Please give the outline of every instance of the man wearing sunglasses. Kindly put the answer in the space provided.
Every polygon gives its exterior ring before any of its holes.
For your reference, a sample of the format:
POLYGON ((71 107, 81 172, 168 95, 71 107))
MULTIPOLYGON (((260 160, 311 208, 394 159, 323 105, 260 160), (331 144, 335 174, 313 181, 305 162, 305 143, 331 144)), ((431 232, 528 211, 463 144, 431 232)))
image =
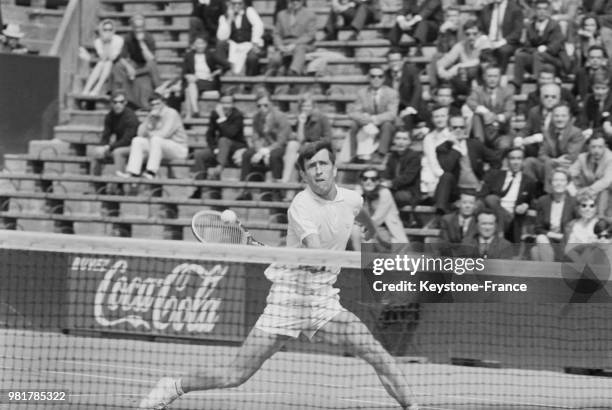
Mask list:
POLYGON ((608 213, 607 211, 610 206, 610 191, 612 188, 612 151, 607 147, 603 133, 599 129, 591 136, 587 142, 587 152, 580 153, 576 161, 571 165, 569 169, 573 184, 576 189, 578 194, 586 193, 597 198, 598 215, 603 217, 608 213))
POLYGON ((113 159, 116 169, 123 170, 125 167, 130 148, 131 141, 136 136, 139 124, 139 120, 133 110, 127 106, 127 102, 126 93, 120 89, 113 92, 111 100, 111 109, 106 115, 104 121, 104 128, 100 140, 101 145, 96 147, 93 151, 92 174, 96 175, 100 175, 103 162, 111 158, 113 159))
POLYGON ((378 147, 371 157, 370 161, 376 163, 382 162, 389 150, 395 129, 394 124, 398 112, 399 96, 397 91, 384 84, 385 74, 381 67, 373 66, 368 73, 369 81, 369 86, 358 91, 355 105, 348 115, 353 121, 350 134, 350 159, 356 159, 359 150, 358 141, 364 133, 376 132, 378 147))

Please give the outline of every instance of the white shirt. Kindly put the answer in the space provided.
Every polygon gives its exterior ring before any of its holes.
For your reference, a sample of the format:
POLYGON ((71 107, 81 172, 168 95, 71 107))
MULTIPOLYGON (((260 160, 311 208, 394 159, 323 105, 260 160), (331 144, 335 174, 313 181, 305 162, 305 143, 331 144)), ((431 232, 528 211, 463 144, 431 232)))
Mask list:
POLYGON ((210 81, 212 78, 211 71, 207 63, 205 54, 200 54, 198 53, 194 55, 194 69, 196 78, 202 80, 206 80, 210 81))
POLYGON ((551 203, 550 220, 550 230, 557 233, 561 232, 561 227, 562 215, 565 199, 564 195, 561 201, 557 202, 553 199, 551 203))
MULTIPOLYGON (((363 199, 357 192, 343 188, 337 186, 337 194, 335 200, 327 200, 319 197, 308 187, 294 197, 288 211, 287 247, 304 248, 303 239, 312 234, 318 235, 323 249, 344 251, 350 236, 355 218, 363 206, 363 199)), ((268 303, 291 303, 311 305, 337 294, 339 290, 331 286, 335 283, 341 266, 327 266, 312 270, 304 269, 289 265, 272 264, 265 272, 266 277, 273 282, 272 288, 268 297, 268 303)))
POLYGON ((511 185, 509 190, 505 196, 501 198, 501 206, 507 211, 511 214, 514 214, 514 210, 519 193, 522 176, 522 172, 518 172, 512 181, 512 173, 508 170, 504 184, 502 187, 502 191, 507 188, 511 181, 512 185, 511 185))

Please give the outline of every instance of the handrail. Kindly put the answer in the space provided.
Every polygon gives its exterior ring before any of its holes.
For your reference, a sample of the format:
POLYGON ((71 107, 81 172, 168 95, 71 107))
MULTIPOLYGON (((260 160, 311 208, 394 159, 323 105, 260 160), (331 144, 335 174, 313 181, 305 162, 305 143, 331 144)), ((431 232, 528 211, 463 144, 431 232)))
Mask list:
POLYGON ((99 0, 70 0, 65 10, 63 17, 51 48, 48 55, 60 57, 60 74, 59 97, 60 104, 62 108, 66 108, 68 95, 72 90, 76 76, 79 72, 79 47, 83 44, 88 43, 93 34, 93 28, 95 24, 99 7, 99 0))

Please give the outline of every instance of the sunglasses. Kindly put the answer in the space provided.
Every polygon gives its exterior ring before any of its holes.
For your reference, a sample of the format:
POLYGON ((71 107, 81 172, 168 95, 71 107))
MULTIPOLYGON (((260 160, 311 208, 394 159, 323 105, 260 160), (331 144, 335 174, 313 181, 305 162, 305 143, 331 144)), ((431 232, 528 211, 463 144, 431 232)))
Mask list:
POLYGON ((123 104, 127 101, 125 100, 113 100, 112 103, 115 104, 123 104))
POLYGON ((466 126, 450 126, 451 130, 465 130, 466 128, 466 126))
POLYGON ((610 237, 611 236, 607 233, 601 233, 597 236, 599 240, 600 239, 609 239, 610 237))
POLYGON ((379 79, 383 78, 383 74, 377 75, 379 74, 370 74, 370 78, 379 78, 379 79))
POLYGON ((366 181, 378 181, 379 179, 379 177, 377 176, 364 176, 360 178, 362 179, 361 180, 365 182, 366 181))
POLYGON ((260 108, 264 108, 269 107, 269 104, 265 103, 261 103, 263 104, 257 104, 257 107, 260 108))
POLYGON ((595 208, 595 204, 581 204, 580 207, 583 208, 595 208))
POLYGON ((102 31, 105 32, 112 32, 113 30, 113 28, 103 28, 102 31))

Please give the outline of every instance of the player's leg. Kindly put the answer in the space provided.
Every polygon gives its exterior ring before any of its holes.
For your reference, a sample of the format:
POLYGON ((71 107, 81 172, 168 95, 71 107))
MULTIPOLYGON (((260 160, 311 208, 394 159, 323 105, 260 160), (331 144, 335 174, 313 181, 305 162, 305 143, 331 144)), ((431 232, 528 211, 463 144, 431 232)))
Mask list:
POLYGON ((262 365, 269 358, 280 349, 288 338, 285 336, 269 333, 259 329, 253 328, 242 346, 230 364, 222 368, 195 371, 181 378, 181 384, 184 392, 233 387, 239 386, 248 380, 262 365))
POLYGON ((287 339, 285 336, 268 333, 255 327, 249 334, 235 357, 230 364, 220 367, 207 368, 189 373, 178 379, 162 378, 140 403, 139 408, 144 409, 163 409, 169 404, 187 392, 220 388, 235 387, 243 383, 253 375, 269 357, 279 350, 287 339))
POLYGON ((343 310, 318 330, 314 337, 314 341, 323 341, 331 344, 342 345, 350 349, 353 353, 367 362, 374 368, 381 382, 386 390, 399 404, 405 408, 416 409, 407 380, 397 365, 395 360, 373 336, 369 330, 353 313, 343 310))

